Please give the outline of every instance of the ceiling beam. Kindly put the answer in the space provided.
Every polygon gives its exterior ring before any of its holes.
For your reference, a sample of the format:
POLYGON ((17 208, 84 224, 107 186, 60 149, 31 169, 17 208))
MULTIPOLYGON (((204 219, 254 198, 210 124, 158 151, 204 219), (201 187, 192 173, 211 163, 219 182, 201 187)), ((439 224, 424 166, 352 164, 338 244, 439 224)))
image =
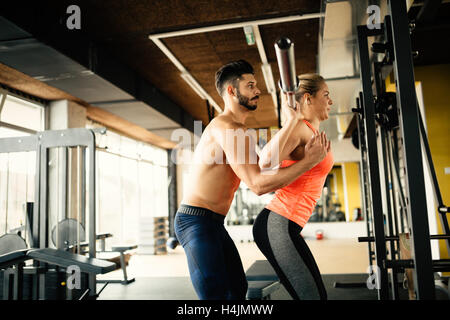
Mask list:
POLYGON ((0 121, 0 127, 4 127, 10 129, 27 133, 32 134, 36 134, 37 132, 37 131, 27 128, 19 126, 4 122, 0 121))
POLYGON ((1 96, 0 105, 0 114, 1 116, 1 112, 3 108, 4 104, 6 100, 6 95, 7 95, 4 91, 0 91, 1 96))
POLYGON ((259 25, 263 25, 290 22, 309 19, 314 19, 324 17, 325 13, 312 13, 308 14, 299 14, 270 18, 230 23, 220 24, 210 26, 198 27, 190 29, 178 30, 161 33, 150 34, 148 38, 154 42, 166 56, 179 70, 182 77, 201 98, 208 101, 220 114, 223 111, 211 96, 206 91, 167 47, 160 39, 180 36, 184 36, 202 33, 242 28, 246 26, 252 26, 259 53, 262 61, 262 70, 268 92, 271 94, 277 114, 278 104, 277 100, 275 83, 270 65, 267 60, 259 30, 259 25))
POLYGON ((151 39, 155 44, 178 69, 181 73, 180 75, 191 87, 203 100, 208 100, 215 109, 220 115, 223 111, 217 103, 204 89, 198 82, 182 64, 165 45, 159 38, 155 37, 151 37, 151 39))
POLYGON ((271 18, 252 20, 232 23, 220 24, 209 26, 192 28, 192 29, 177 30, 168 32, 151 34, 149 36, 150 39, 155 38, 159 38, 159 39, 179 36, 183 36, 201 33, 216 31, 220 31, 232 29, 242 28, 249 25, 254 26, 291 22, 302 20, 313 19, 324 17, 326 15, 323 13, 312 13, 308 14, 301 14, 289 15, 273 18, 271 18))
POLYGON ((141 127, 122 118, 104 110, 98 107, 88 106, 86 109, 86 113, 87 117, 93 121, 95 121, 124 134, 132 138, 166 149, 172 149, 176 147, 176 143, 160 137, 146 129, 141 127))
POLYGON ((261 35, 260 34, 258 25, 253 25, 253 31, 255 36, 255 40, 262 63, 261 67, 263 76, 266 84, 267 91, 272 97, 273 102, 275 110, 275 114, 279 113, 278 112, 278 101, 276 91, 276 87, 271 66, 267 59, 267 57, 261 35))
POLYGON ((108 48, 103 47, 87 38, 83 33, 71 31, 61 25, 55 25, 55 21, 26 21, 20 17, 5 17, 13 23, 30 33, 33 37, 51 47, 106 80, 135 98, 137 100, 146 104, 193 133, 194 133, 194 118, 182 108, 154 86, 132 69, 112 56, 108 48), (47 28, 45 22, 53 26, 47 28))

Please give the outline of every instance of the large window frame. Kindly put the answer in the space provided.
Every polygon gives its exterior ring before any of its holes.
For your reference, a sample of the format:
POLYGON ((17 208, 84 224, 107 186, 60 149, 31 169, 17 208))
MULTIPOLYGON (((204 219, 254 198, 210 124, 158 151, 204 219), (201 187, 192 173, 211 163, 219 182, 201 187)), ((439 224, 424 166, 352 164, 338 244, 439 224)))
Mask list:
POLYGON ((17 93, 4 89, 0 88, 0 128, 5 128, 20 132, 27 134, 35 134, 36 132, 45 130, 47 122, 46 119, 46 114, 47 110, 45 102, 31 99, 17 93), (33 107, 36 111, 33 111, 35 120, 38 116, 38 123, 26 124, 17 119, 27 119, 27 116, 23 112, 28 107, 30 111, 33 107), (15 112, 11 109, 18 106, 22 107, 20 111, 15 112), (39 115, 36 115, 39 111, 39 115))
MULTIPOLYGON (((15 153, 0 153, 0 192, 0 226, 0 235, 19 232, 28 242, 29 232, 26 232, 29 227, 25 212, 26 212, 26 202, 34 202, 34 185, 36 156, 35 152, 19 152, 15 153)), ((46 129, 46 103, 37 99, 27 98, 25 94, 6 89, 2 86, 0 89, 0 138, 27 136, 46 129)))
MULTIPOLYGON (((96 139, 97 149, 96 173, 97 201, 97 233, 110 233, 114 235, 107 243, 107 247, 117 244, 134 244, 145 243, 148 232, 141 228, 148 217, 168 217, 169 210, 168 205, 168 161, 167 150, 130 138, 114 130, 108 129, 105 134, 97 134, 96 139)), ((88 121, 86 127, 91 129, 103 126, 93 121, 88 121)))

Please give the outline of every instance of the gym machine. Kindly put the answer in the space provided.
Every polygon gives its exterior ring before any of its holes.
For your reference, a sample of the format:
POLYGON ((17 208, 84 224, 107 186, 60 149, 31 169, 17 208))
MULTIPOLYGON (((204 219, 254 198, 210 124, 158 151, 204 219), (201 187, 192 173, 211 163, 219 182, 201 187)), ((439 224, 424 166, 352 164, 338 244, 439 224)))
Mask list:
POLYGON ((409 299, 431 300, 436 298, 435 272, 450 271, 450 259, 432 260, 430 240, 445 239, 449 250, 450 244, 450 232, 446 214, 449 208, 443 204, 416 95, 408 16, 405 1, 388 1, 389 12, 380 29, 369 29, 366 25, 357 27, 362 91, 357 99, 357 108, 353 109, 357 117, 357 139, 359 143, 361 161, 360 172, 362 182, 363 208, 367 224, 367 237, 359 237, 359 241, 368 243, 370 265, 376 265, 377 287, 379 300, 400 300, 398 275, 402 273, 409 275, 410 292, 409 299), (424 147, 438 205, 439 218, 445 234, 437 235, 430 235, 428 219, 421 141, 424 147), (386 92, 385 80, 393 72, 397 92, 386 92), (371 49, 376 56, 385 55, 382 59, 370 59, 368 41, 369 37, 376 37, 371 49), (409 258, 402 253, 405 244, 410 247, 409 258))
POLYGON ((105 129, 74 129, 39 132, 35 135, 13 138, 0 139, 0 154, 16 153, 25 152, 35 154, 36 169, 34 175, 35 190, 33 202, 27 202, 26 225, 31 226, 27 228, 31 234, 26 242, 19 234, 7 233, 0 238, 0 270, 3 270, 3 299, 95 299, 107 284, 97 293, 96 275, 106 273, 116 269, 115 263, 96 258, 96 229, 95 132, 103 133, 105 129), (72 289, 65 285, 69 276, 65 271, 71 266, 77 266, 81 273, 81 289, 72 289), (72 160, 76 163, 76 172, 67 173, 72 169, 72 160), (25 266, 26 260, 33 260, 33 266, 25 266), (82 246, 87 247, 87 256, 83 254, 82 246), (71 182, 72 176, 76 177, 76 183, 71 182), (57 185, 50 190, 50 183, 57 185), (76 202, 76 210, 70 206, 76 202), (83 226, 87 226, 87 234, 83 226), (71 201, 71 197, 77 200, 71 201), (52 225, 56 226, 51 230, 52 225))

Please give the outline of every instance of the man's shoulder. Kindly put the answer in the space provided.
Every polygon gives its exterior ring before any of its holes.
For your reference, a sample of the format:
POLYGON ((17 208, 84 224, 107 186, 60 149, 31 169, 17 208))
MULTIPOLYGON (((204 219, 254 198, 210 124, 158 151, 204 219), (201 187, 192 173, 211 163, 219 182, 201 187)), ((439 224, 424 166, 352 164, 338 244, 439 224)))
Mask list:
POLYGON ((246 126, 241 123, 237 122, 227 115, 219 115, 212 120, 208 126, 212 129, 226 130, 227 129, 247 129, 246 126))

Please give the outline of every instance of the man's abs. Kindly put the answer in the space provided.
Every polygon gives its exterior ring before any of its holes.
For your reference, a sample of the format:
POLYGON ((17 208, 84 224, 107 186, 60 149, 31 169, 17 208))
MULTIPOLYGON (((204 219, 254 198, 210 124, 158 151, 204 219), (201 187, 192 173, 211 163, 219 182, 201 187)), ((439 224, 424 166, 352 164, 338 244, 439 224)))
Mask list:
POLYGON ((234 198, 234 194, 239 185, 240 181, 228 164, 217 164, 209 165, 203 164, 193 165, 191 169, 192 171, 188 179, 185 183, 186 188, 182 203, 188 205, 206 208, 220 214, 226 215, 228 212, 234 198))

